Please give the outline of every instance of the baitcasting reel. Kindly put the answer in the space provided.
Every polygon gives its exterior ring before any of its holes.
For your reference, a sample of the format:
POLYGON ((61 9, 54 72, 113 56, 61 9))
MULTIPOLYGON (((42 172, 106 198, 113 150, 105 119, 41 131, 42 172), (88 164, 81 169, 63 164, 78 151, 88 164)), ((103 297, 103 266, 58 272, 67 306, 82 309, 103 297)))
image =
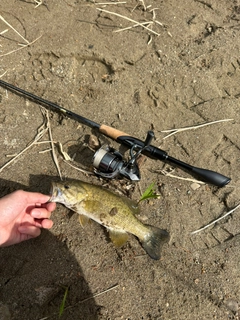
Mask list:
POLYGON ((107 146, 101 148, 94 154, 93 161, 93 165, 95 168, 95 172, 96 174, 105 178, 114 178, 119 175, 122 175, 127 178, 133 181, 140 181, 140 173, 137 162, 137 159, 145 148, 149 146, 154 136, 153 131, 148 131, 146 139, 144 143, 143 148, 136 144, 131 147, 130 152, 130 161, 125 161, 122 154, 114 148, 107 146))

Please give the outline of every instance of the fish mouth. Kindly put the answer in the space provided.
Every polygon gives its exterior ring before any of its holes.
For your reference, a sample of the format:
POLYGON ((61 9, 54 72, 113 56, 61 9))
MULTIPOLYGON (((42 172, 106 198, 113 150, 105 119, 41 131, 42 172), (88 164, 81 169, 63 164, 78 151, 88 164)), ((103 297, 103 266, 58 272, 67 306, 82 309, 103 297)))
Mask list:
POLYGON ((54 182, 52 182, 50 192, 50 200, 49 198, 48 202, 57 202, 59 198, 60 194, 61 196, 61 191, 56 185, 54 182))

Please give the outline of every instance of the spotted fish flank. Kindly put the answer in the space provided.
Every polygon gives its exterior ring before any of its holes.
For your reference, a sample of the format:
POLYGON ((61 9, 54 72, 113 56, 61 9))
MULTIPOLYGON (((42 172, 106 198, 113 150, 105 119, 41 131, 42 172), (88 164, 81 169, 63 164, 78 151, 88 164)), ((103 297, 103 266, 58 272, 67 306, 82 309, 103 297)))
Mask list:
POLYGON ((169 240, 169 235, 166 231, 153 226, 143 224, 136 218, 136 214, 140 211, 137 203, 125 197, 116 194, 99 186, 94 185, 78 180, 69 180, 64 182, 52 183, 51 197, 49 201, 61 203, 70 209, 78 213, 80 222, 83 227, 90 218, 107 228, 111 241, 117 246, 122 246, 128 239, 128 233, 135 235, 139 240, 145 250, 152 259, 159 259, 162 245, 169 240))
POLYGON ((114 207, 110 210, 109 215, 112 216, 113 216, 117 214, 118 213, 118 209, 115 207, 114 207))

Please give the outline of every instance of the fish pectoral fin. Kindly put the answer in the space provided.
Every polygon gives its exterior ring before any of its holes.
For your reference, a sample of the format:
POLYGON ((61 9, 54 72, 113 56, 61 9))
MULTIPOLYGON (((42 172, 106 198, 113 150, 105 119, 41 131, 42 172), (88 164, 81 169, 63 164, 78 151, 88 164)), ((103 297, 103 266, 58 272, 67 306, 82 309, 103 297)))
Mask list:
POLYGON ((87 224, 91 221, 90 220, 87 216, 80 214, 79 215, 79 221, 82 227, 84 228, 86 225, 87 224))
POLYGON ((128 239, 128 235, 127 233, 123 231, 119 231, 113 230, 108 229, 109 233, 109 236, 111 240, 116 247, 120 247, 124 245, 127 241, 128 239))

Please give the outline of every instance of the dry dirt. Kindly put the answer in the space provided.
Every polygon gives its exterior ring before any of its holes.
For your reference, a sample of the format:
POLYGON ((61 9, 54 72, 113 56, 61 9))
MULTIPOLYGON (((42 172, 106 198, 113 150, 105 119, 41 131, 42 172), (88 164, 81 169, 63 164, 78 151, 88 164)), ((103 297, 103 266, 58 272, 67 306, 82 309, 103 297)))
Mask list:
MULTIPOLYGON (((200 319, 239 319, 238 313, 240 300, 239 210, 204 231, 194 235, 190 233, 216 219, 239 204, 240 170, 240 132, 239 128, 240 68, 240 2, 236 0, 176 1, 148 0, 142 1, 128 0, 123 3, 110 2, 105 5, 90 1, 71 0, 45 1, 37 7, 33 0, 0 0, 0 14, 29 42, 36 41, 28 46, 20 48, 19 43, 26 44, 24 40, 0 19, 0 32, 9 29, 0 38, 0 74, 2 79, 54 102, 98 123, 110 125, 144 141, 147 130, 153 129, 156 137, 153 143, 176 158, 199 167, 212 169, 232 178, 231 182, 224 189, 205 184, 193 191, 192 182, 162 175, 159 171, 170 168, 160 161, 148 159, 141 166, 142 180, 134 185, 128 181, 109 181, 86 175, 68 165, 56 150, 63 177, 81 179, 122 191, 129 197, 138 200, 142 191, 154 181, 160 198, 141 203, 141 217, 148 223, 168 230, 171 236, 170 243, 164 246, 161 261, 150 260, 138 242, 132 235, 124 247, 116 249, 108 239, 106 232, 100 225, 93 223, 84 229, 78 224, 77 214, 72 214, 60 204, 53 215, 54 227, 49 231, 43 231, 40 237, 11 247, 0 249, 0 295, 2 319, 9 319, 6 314, 10 311, 11 319, 37 320, 57 319, 66 286, 69 290, 62 319, 105 319, 118 320, 161 319, 165 320, 200 319), (179 133, 165 139, 162 130, 196 125, 222 119, 233 120, 179 133), (138 22, 152 21, 148 30, 139 26, 120 32, 116 30, 134 25, 134 23, 112 13, 117 13, 138 22)), ((44 120, 40 107, 36 104, 0 87, 1 167, 10 159, 8 155, 20 153, 36 135, 44 120)), ((60 179, 47 142, 31 147, 15 161, 1 171, 0 182, 0 196, 19 189, 49 193, 51 180, 60 179)), ((60 142, 71 157, 75 156, 73 164, 89 171, 93 153, 87 145, 89 135, 96 134, 102 144, 107 143, 118 149, 119 145, 92 129, 49 110, 49 117, 54 141, 60 142)), ((193 178, 178 168, 172 174, 187 178, 193 178)), ((41 141, 49 139, 47 132, 41 141)))

